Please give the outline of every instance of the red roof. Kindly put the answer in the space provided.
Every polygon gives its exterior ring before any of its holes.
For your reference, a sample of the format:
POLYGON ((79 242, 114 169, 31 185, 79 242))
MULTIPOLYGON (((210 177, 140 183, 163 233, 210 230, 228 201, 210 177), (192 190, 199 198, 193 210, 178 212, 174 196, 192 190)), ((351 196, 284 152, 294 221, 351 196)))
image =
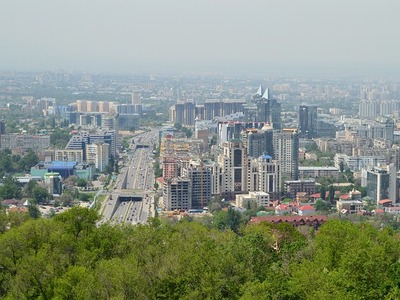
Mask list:
POLYGON ((385 204, 392 203, 392 200, 388 199, 383 199, 377 202, 380 204, 385 204))
POLYGON ((306 205, 302 206, 298 209, 301 210, 315 210, 315 208, 313 206, 309 205, 306 205))
POLYGON ((289 210, 290 209, 289 205, 285 204, 281 204, 277 206, 276 209, 281 210, 289 210))
POLYGON ((343 200, 347 200, 351 197, 347 194, 343 194, 345 195, 340 195, 339 199, 343 200))
POLYGON ((293 215, 291 216, 267 216, 253 217, 250 219, 250 223, 259 224, 257 223, 263 222, 276 223, 287 222, 292 223, 296 222, 300 222, 302 221, 306 223, 318 221, 316 222, 323 222, 327 221, 327 217, 322 215, 314 216, 303 216, 293 215))

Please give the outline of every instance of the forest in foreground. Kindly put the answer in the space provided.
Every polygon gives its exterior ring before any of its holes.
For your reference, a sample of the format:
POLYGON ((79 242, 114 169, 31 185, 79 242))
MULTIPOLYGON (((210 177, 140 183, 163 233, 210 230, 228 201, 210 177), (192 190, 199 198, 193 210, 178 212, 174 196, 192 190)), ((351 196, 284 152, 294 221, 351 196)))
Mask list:
POLYGON ((265 223, 242 226, 238 232, 209 228, 201 223, 185 221, 172 225, 153 219, 149 225, 125 226, 96 225, 97 215, 95 211, 79 208, 74 208, 51 219, 28 220, 0 234, 0 298, 7 299, 220 299, 400 299, 400 235, 391 228, 376 229, 365 223, 355 224, 349 221, 333 220, 325 223, 314 236, 305 236, 288 224, 273 225, 265 223))

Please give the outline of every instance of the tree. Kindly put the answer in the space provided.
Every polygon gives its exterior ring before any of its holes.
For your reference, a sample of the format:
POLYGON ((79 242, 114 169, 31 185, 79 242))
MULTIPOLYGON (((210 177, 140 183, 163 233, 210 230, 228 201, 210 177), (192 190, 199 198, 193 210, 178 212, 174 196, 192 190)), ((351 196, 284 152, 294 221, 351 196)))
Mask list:
POLYGON ((35 152, 30 149, 29 149, 27 154, 24 156, 22 158, 19 163, 19 169, 25 171, 30 171, 30 168, 36 165, 39 161, 39 159, 35 152))
POLYGON ((28 212, 30 217, 34 219, 38 219, 41 215, 41 214, 37 206, 33 201, 29 201, 28 212))
POLYGON ((89 195, 85 193, 80 193, 79 196, 79 200, 82 201, 86 202, 89 201, 89 195))
POLYGON ((235 232, 238 232, 240 226, 242 222, 242 214, 238 211, 232 208, 227 209, 229 210, 218 212, 214 219, 214 223, 216 228, 221 230, 230 229, 235 232))
POLYGON ((182 128, 182 124, 180 123, 175 123, 174 126, 179 132, 182 128))
POLYGON ((85 179, 81 178, 79 178, 76 183, 77 186, 81 188, 83 188, 87 186, 87 181, 85 179))
POLYGON ((53 130, 53 131, 50 135, 50 144, 54 145, 59 148, 64 148, 68 142, 70 138, 69 129, 67 128, 65 129, 57 128, 53 130))
POLYGON ((327 212, 328 210, 329 209, 327 204, 326 201, 322 200, 317 200, 315 204, 315 206, 314 206, 316 211, 327 212))
POLYGON ((24 195, 29 198, 32 198, 33 196, 33 189, 38 186, 38 182, 35 180, 30 180, 26 186, 24 190, 24 195))
POLYGON ((32 193, 32 197, 35 204, 46 203, 50 199, 50 195, 47 190, 48 189, 38 186, 37 186, 33 188, 32 193))
POLYGON ((4 179, 3 184, 0 188, 0 197, 4 199, 11 199, 13 198, 20 199, 22 195, 22 190, 15 179, 13 177, 9 176, 4 179))
POLYGON ((323 200, 325 200, 326 196, 326 186, 324 185, 321 186, 320 194, 320 198, 323 200))
POLYGON ((329 200, 331 204, 334 202, 335 193, 335 189, 333 185, 330 185, 329 188, 329 197, 328 201, 329 200))
POLYGON ((90 232, 95 229, 96 222, 99 217, 96 211, 85 208, 77 207, 73 207, 65 212, 56 216, 55 219, 57 222, 61 222, 68 232, 72 234, 76 237, 83 235, 84 236, 88 236, 90 232))

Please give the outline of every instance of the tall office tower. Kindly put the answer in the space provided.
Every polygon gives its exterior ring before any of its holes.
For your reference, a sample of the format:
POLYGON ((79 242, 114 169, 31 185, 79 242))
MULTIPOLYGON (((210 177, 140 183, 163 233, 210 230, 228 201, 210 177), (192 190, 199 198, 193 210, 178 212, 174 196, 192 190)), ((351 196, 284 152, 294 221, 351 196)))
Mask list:
POLYGON ((106 143, 110 145, 109 152, 109 157, 113 156, 115 159, 116 155, 116 134, 115 130, 107 130, 105 131, 101 131, 97 133, 93 133, 89 134, 88 141, 87 143, 92 144, 90 143, 102 142, 106 143))
POLYGON ((239 194, 247 191, 247 178, 248 158, 246 148, 244 148, 242 142, 239 140, 230 140, 232 141, 225 142, 222 147, 222 153, 218 157, 218 163, 221 167, 222 171, 222 180, 221 193, 226 197, 233 199, 235 194, 239 194))
POLYGON ((304 138, 311 139, 316 137, 317 135, 317 106, 313 106, 301 105, 299 108, 298 120, 299 126, 299 136, 300 138, 304 138))
POLYGON ((203 163, 199 162, 192 162, 190 166, 182 169, 182 177, 187 178, 190 180, 192 188, 191 205, 190 207, 194 209, 201 209, 208 204, 211 198, 211 170, 203 165, 203 163))
POLYGON ((164 184, 163 195, 163 199, 164 209, 168 211, 179 209, 187 210, 191 208, 192 196, 192 189, 190 180, 185 178, 173 178, 167 180, 164 184))
POLYGON ((110 145, 106 143, 102 142, 94 142, 96 143, 88 144, 86 146, 86 154, 87 158, 86 159, 89 164, 94 164, 96 168, 102 172, 103 172, 109 163, 109 153, 110 145))
POLYGON ((280 165, 281 177, 280 182, 287 180, 298 180, 299 152, 299 139, 297 129, 284 129, 280 132, 274 133, 274 143, 276 143, 274 147, 274 159, 279 160, 280 165))
POLYGON ((258 191, 262 191, 267 193, 270 195, 270 199, 279 199, 280 193, 280 168, 278 160, 273 160, 270 155, 261 155, 256 161, 258 173, 258 191))
POLYGON ((274 129, 281 129, 281 103, 271 97, 270 93, 268 88, 264 90, 261 85, 259 89, 253 99, 257 106, 257 122, 266 122, 272 124, 274 129), (260 97, 261 92, 265 92, 261 95, 260 97))
POLYGON ((359 104, 359 113, 360 117, 365 118, 373 118, 377 116, 378 114, 378 104, 376 101, 372 100, 361 100, 359 104))
POLYGON ((109 102, 107 101, 99 101, 98 105, 99 107, 99 112, 106 113, 108 113, 110 108, 109 106, 109 102))
POLYGON ((257 158, 264 154, 268 154, 273 156, 273 131, 271 125, 266 125, 261 129, 256 129, 252 128, 243 130, 241 136, 242 141, 245 148, 247 148, 247 152, 249 157, 257 158))
POLYGON ((162 161, 162 165, 163 175, 164 180, 170 179, 178 177, 179 173, 178 175, 179 168, 178 159, 174 156, 164 156, 162 161))
POLYGON ((397 182, 396 169, 394 163, 384 167, 374 167, 367 171, 367 195, 373 199, 378 204, 379 201, 387 198, 393 201, 393 203, 398 202, 397 187, 397 182))
POLYGON ((136 91, 132 93, 131 98, 131 103, 134 105, 138 105, 142 104, 141 101, 141 93, 137 91, 136 91))

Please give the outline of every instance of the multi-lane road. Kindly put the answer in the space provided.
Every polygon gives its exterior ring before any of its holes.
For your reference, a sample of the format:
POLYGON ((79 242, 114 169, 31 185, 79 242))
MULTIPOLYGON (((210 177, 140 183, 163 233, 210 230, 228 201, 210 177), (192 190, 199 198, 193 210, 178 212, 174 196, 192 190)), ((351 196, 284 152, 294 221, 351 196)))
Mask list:
POLYGON ((155 211, 154 202, 154 195, 153 188, 155 179, 153 169, 153 145, 157 144, 158 140, 158 130, 154 129, 150 131, 140 134, 134 138, 135 142, 132 146, 132 148, 127 154, 127 161, 116 178, 112 189, 103 204, 102 211, 102 223, 106 222, 126 224, 143 224, 147 223, 148 218, 153 216, 155 211))

